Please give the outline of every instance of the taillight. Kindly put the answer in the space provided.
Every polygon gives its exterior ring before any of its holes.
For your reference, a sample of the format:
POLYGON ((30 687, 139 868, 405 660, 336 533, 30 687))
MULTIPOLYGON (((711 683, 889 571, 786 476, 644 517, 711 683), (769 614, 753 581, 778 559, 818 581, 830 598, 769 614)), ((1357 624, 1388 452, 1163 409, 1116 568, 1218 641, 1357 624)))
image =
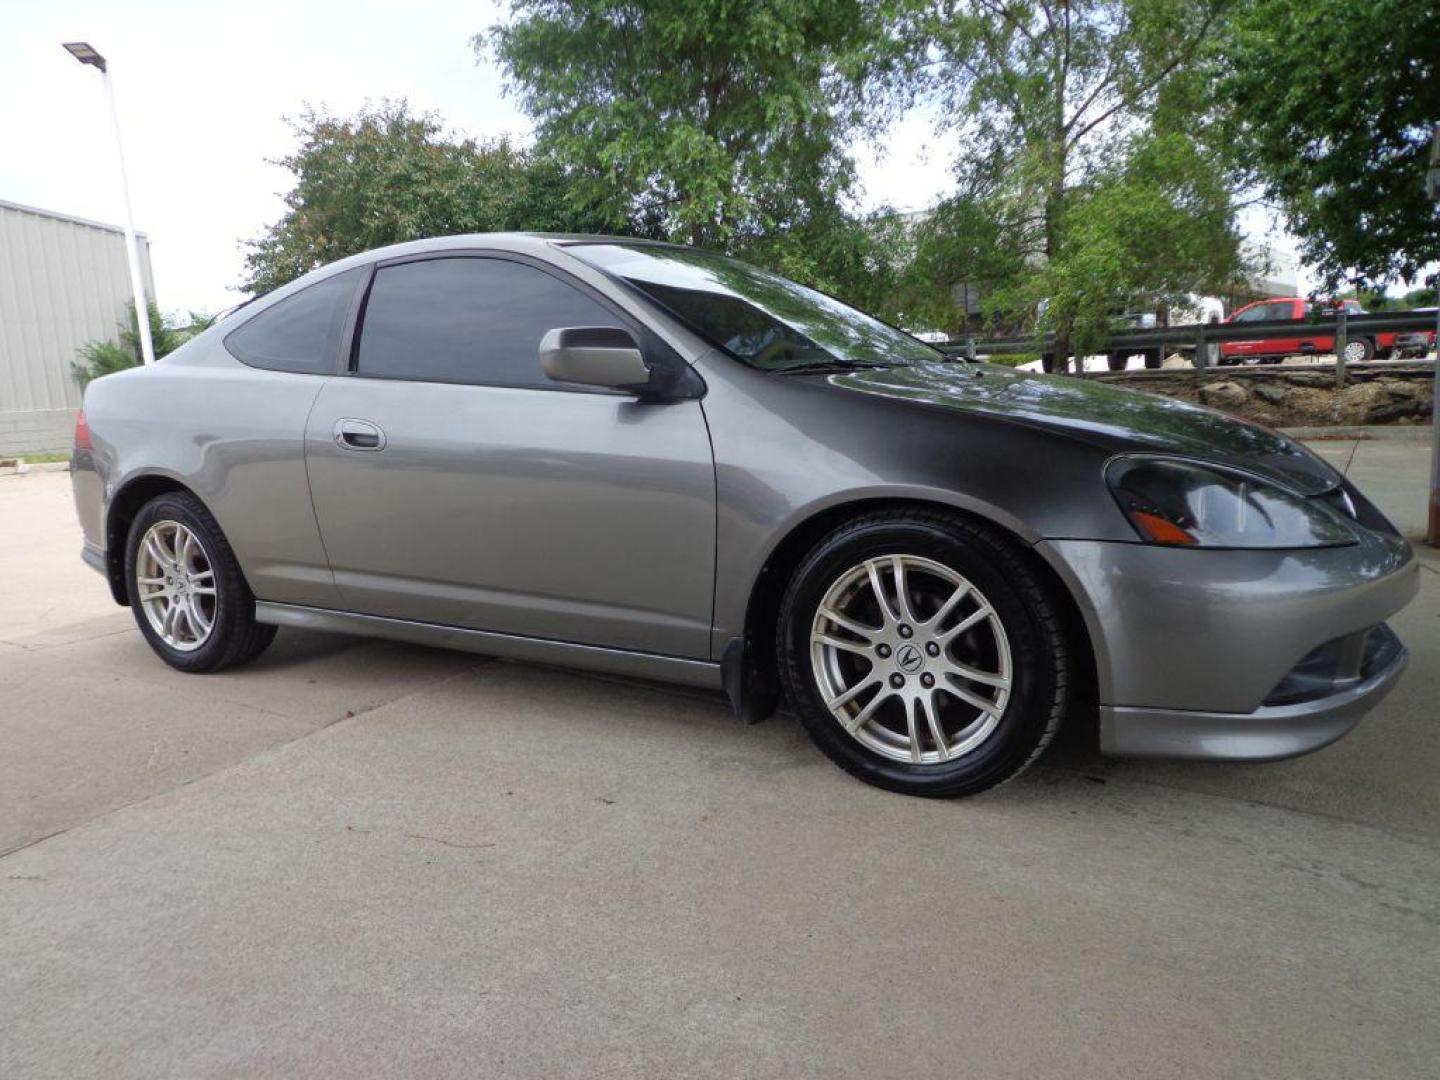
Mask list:
POLYGON ((77 414, 74 435, 74 449, 92 449, 90 432, 83 408, 77 414))

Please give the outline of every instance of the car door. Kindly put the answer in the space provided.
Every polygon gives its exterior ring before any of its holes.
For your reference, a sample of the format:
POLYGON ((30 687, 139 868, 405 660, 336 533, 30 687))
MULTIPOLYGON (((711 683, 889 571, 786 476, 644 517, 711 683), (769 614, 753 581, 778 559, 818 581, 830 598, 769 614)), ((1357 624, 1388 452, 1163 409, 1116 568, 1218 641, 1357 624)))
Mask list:
MULTIPOLYGON (((1306 339, 1300 337, 1300 329, 1287 332, 1292 335, 1272 338, 1266 341, 1261 351, 1269 355, 1294 355, 1303 352, 1306 339)), ((1284 320, 1301 321, 1304 317, 1304 301, 1286 299, 1288 300, 1273 301, 1268 305, 1265 319, 1273 321, 1284 320)))
MULTIPOLYGON (((660 402, 549 381, 539 367, 538 341, 552 327, 620 326, 636 334, 649 351, 666 347, 606 299, 544 265, 494 254, 428 257, 378 265, 358 322, 350 372, 324 388, 310 416, 306 449, 314 506, 337 586, 348 609, 372 615, 685 657, 708 658, 713 596, 716 521, 714 466, 706 424, 698 400, 660 402)), ((662 362, 684 363, 671 353, 662 362)))
MULTIPOLYGON (((1258 354, 1262 343, 1258 338, 1223 342, 1221 346, 1222 355, 1226 357, 1244 357, 1258 354)), ((1261 302, 1257 302, 1240 309, 1232 315, 1228 322, 1232 324, 1238 324, 1255 322, 1264 319, 1268 304, 1261 302)))

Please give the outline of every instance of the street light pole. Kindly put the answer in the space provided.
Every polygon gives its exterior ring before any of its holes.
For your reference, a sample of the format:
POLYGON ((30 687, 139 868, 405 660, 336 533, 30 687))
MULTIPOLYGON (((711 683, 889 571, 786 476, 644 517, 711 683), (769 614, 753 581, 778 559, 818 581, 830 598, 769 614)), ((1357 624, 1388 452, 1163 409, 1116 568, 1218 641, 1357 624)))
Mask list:
MULTIPOLYGON (((1440 547, 1440 299, 1437 299, 1437 354, 1432 386, 1432 445, 1431 486, 1428 519, 1427 544, 1440 547)), ((1430 198, 1440 207, 1440 123, 1433 128, 1431 152, 1426 180, 1426 189, 1430 198)), ((1436 281, 1437 297, 1440 297, 1440 270, 1437 270, 1436 281)))
POLYGON ((154 364, 155 358, 150 327, 148 307, 145 296, 138 242, 134 225, 123 145, 113 86, 106 59, 87 43, 65 43, 64 48, 81 63, 97 68, 101 74, 107 106, 111 119, 119 168, 125 213, 124 226, 128 265, 142 359, 145 364, 154 364))

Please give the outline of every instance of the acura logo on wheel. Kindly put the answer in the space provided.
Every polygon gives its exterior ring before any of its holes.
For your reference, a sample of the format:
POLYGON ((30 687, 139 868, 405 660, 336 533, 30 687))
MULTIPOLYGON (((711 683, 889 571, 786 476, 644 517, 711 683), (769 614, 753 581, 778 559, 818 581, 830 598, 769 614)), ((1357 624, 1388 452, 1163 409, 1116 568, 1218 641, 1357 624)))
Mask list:
POLYGON ((924 658, 919 649, 913 645, 908 644, 901 647, 896 654, 897 664, 908 673, 913 673, 919 670, 924 664, 924 658))

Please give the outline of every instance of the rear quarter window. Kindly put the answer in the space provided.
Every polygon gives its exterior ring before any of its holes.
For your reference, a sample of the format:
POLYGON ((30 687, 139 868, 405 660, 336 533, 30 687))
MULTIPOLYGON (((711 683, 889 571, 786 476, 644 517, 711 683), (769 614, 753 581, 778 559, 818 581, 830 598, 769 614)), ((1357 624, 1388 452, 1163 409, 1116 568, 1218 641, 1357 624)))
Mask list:
POLYGON ((355 292, 367 273, 367 268, 355 268, 316 283, 276 303, 253 317, 224 338, 225 348, 243 363, 256 368, 304 374, 334 374, 337 370, 340 339, 355 292))

